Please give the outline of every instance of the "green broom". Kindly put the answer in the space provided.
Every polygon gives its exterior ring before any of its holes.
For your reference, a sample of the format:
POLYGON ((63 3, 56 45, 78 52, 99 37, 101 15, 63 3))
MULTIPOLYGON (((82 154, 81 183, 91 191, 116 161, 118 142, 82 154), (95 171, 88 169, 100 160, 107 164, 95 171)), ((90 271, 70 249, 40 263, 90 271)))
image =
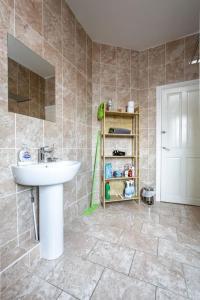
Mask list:
MULTIPOLYGON (((83 215, 88 216, 92 214, 99 206, 99 203, 95 203, 94 200, 94 196, 96 185, 96 175, 97 167, 99 162, 100 152, 100 139, 101 133, 102 132, 98 131, 97 136, 96 148, 95 155, 94 168, 93 172, 92 185, 91 198, 89 208, 85 209, 83 215)), ((98 109, 98 111, 97 116, 98 120, 102 120, 104 115, 104 103, 101 103, 98 109)))
POLYGON ((92 181, 92 185, 91 198, 89 208, 86 209, 83 214, 86 216, 88 216, 92 214, 99 206, 99 204, 94 202, 94 196, 96 184, 96 171, 99 160, 99 156, 100 140, 100 130, 97 134, 96 150, 95 155, 94 168, 92 181))

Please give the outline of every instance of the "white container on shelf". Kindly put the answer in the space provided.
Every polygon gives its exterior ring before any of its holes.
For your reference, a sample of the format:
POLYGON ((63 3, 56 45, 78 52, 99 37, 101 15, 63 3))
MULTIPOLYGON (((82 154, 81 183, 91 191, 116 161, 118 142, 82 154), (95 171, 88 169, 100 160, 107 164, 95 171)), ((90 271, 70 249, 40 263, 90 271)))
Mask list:
POLYGON ((134 113, 134 101, 128 101, 127 112, 132 113, 134 113))

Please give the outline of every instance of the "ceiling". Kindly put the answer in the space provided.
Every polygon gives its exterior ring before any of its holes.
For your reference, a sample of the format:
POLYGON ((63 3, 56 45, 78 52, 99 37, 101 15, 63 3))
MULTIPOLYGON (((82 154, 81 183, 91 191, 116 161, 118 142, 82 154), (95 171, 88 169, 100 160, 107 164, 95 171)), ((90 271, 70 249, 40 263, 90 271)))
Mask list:
POLYGON ((102 43, 138 50, 143 50, 178 38, 199 31, 199 22, 200 0, 66 0, 79 21, 93 40, 102 43))

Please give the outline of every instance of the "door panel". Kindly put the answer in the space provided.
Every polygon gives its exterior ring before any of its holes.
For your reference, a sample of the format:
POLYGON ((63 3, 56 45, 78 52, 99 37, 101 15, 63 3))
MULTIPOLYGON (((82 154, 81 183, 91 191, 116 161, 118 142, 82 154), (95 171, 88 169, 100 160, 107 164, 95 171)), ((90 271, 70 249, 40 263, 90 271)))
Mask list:
POLYGON ((198 90, 194 90, 196 91, 189 91, 187 94, 187 101, 188 113, 187 117, 188 120, 187 125, 188 133, 187 138, 188 136, 187 143, 187 147, 191 148, 198 147, 200 144, 198 140, 199 140, 199 106, 198 99, 199 95, 198 90))
POLYGON ((200 158, 193 158, 190 157, 186 158, 186 198, 199 200, 200 190, 200 158))
POLYGON ((200 205, 200 109, 199 88, 198 84, 195 85, 181 86, 181 82, 179 88, 167 88, 162 91, 161 114, 161 125, 162 129, 161 142, 161 201, 192 204, 200 205))
POLYGON ((167 136, 167 140, 166 142, 169 148, 175 148, 179 147, 181 142, 180 138, 181 122, 181 117, 180 113, 181 107, 181 95, 182 94, 178 93, 167 94, 167 101, 166 110, 167 116, 166 121, 167 133, 166 138, 167 136))
MULTIPOLYGON (((168 158, 166 166, 166 173, 171 175, 166 178, 166 182, 164 182, 165 187, 166 185, 166 189, 167 189, 165 194, 167 194, 171 199, 179 197, 179 196, 181 192, 181 186, 180 179, 179 179, 181 175, 181 159, 179 158, 170 158, 172 157, 168 158), (177 184, 174 184, 175 183, 177 184)), ((167 199, 166 200, 167 202, 167 199)))

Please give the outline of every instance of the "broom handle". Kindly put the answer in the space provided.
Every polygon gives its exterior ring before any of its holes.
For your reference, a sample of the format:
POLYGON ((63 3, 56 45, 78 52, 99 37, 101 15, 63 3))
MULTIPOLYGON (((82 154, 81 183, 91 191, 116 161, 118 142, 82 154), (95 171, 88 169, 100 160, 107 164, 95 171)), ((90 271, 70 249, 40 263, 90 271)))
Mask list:
POLYGON ((98 131, 97 138, 96 148, 95 155, 94 168, 93 172, 92 185, 92 191, 91 196, 90 207, 92 206, 93 202, 94 189, 96 185, 95 182, 96 184, 96 170, 99 153, 99 149, 100 135, 100 131, 98 131))

